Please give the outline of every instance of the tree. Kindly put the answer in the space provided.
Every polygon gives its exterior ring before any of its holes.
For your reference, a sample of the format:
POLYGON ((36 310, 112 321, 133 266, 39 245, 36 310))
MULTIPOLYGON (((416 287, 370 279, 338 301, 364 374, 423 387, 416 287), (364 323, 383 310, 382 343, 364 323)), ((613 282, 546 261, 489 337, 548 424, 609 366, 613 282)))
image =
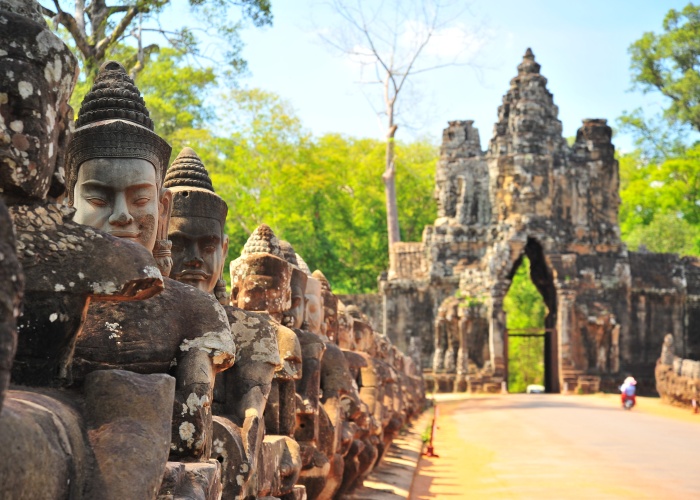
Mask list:
MULTIPOLYGON (((530 278, 530 261, 524 256, 515 274, 508 292, 504 299, 503 308, 506 313, 507 329, 517 329, 544 328, 544 321, 546 314, 546 307, 542 297, 530 278)), ((508 387, 510 392, 525 392, 527 385, 532 384, 543 384, 544 378, 544 339, 540 337, 513 337, 508 338, 508 387)))
POLYGON ((245 70, 245 62, 241 57, 242 44, 238 34, 242 22, 233 23, 227 20, 228 9, 235 7, 241 9, 243 21, 250 21, 257 27, 271 24, 270 0, 188 0, 189 6, 200 17, 205 18, 210 30, 202 28, 198 29, 184 26, 167 29, 160 25, 160 15, 172 4, 172 0, 113 0, 114 4, 108 5, 106 0, 41 0, 43 13, 54 21, 55 25, 64 27, 70 35, 81 60, 86 77, 92 82, 96 72, 111 50, 131 36, 136 39, 138 47, 130 59, 122 61, 133 76, 143 69, 150 54, 159 51, 160 45, 154 42, 143 47, 144 33, 151 32, 161 36, 181 53, 196 56, 203 56, 197 33, 204 34, 214 32, 225 40, 227 49, 224 54, 228 66, 234 72, 245 70), (63 9, 68 6, 73 6, 73 14, 63 9))
POLYGON ((685 133, 689 128, 700 133, 700 7, 690 3, 681 10, 671 9, 664 18, 662 34, 647 32, 629 47, 633 87, 645 93, 658 92, 666 99, 661 117, 647 118, 640 109, 624 114, 619 121, 621 128, 633 131, 637 144, 651 161, 658 161, 682 153, 685 146, 685 133))
POLYGON ((623 156, 620 160, 620 192, 622 203, 620 209, 620 224, 622 239, 634 249, 638 249, 642 245, 653 252, 670 252, 684 254, 698 254, 700 250, 700 145, 687 150, 683 156, 667 159, 658 163, 649 163, 638 153, 623 156))
MULTIPOLYGON (((323 40, 330 46, 359 63, 365 73, 368 69, 371 77, 361 83, 381 86, 382 106, 374 110, 385 118, 386 142, 382 180, 384 184, 389 250, 394 243, 401 241, 396 188, 396 160, 395 137, 398 126, 399 97, 405 95, 407 86, 416 75, 445 66, 458 63, 461 52, 448 61, 433 58, 432 63, 426 63, 426 50, 430 43, 448 27, 454 27, 455 15, 449 12, 441 1, 401 0, 378 2, 365 2, 349 0, 331 0, 327 3, 342 22, 342 26, 322 35, 323 40)), ((393 256, 390 251, 390 273, 394 270, 393 256)))
MULTIPOLYGON (((257 89, 236 89, 228 93, 222 101, 221 116, 229 117, 219 138, 203 132, 196 135, 189 132, 173 141, 177 149, 188 144, 196 150, 211 173, 215 188, 229 205, 226 231, 230 239, 230 258, 236 258, 251 232, 262 222, 270 225, 278 236, 291 242, 298 253, 302 255, 312 269, 321 269, 338 293, 360 293, 376 290, 376 278, 387 266, 388 245, 386 235, 386 218, 382 181, 376 174, 376 166, 384 154, 384 142, 371 139, 356 139, 334 134, 315 137, 306 132, 291 106, 274 94, 257 89)), ((436 209, 431 194, 438 147, 424 142, 400 144, 396 154, 403 167, 396 180, 401 190, 398 200, 405 226, 417 238, 424 225, 432 221, 436 209)))

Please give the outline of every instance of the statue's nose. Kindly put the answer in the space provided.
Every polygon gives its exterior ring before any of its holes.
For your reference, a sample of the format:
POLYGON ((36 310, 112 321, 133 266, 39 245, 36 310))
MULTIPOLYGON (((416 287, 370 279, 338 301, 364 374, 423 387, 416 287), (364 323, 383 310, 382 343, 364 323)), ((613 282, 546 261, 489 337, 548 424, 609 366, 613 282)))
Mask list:
POLYGON ((204 262, 204 261, 200 256, 195 253, 190 253, 187 260, 186 259, 185 265, 189 267, 199 268, 203 266, 204 262))
POLYGON ((110 224, 122 226, 125 226, 133 222, 133 218, 128 212, 122 211, 121 212, 112 214, 109 219, 110 224))
POLYGON ((112 213, 109 219, 109 223, 113 225, 124 226, 129 224, 133 222, 133 218, 129 212, 124 196, 119 195, 115 197, 114 206, 112 213))

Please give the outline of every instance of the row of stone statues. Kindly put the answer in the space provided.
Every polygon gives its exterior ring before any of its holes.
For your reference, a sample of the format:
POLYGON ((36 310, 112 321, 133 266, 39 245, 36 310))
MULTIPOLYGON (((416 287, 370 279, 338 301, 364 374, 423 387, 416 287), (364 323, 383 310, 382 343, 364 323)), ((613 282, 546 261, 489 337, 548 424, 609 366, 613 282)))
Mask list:
POLYGON ((168 169, 171 148, 156 132, 140 92, 119 62, 104 63, 73 124, 69 101, 77 75, 77 62, 64 43, 48 29, 35 1, 0 0, 0 337, 0 498, 157 498, 161 499, 264 498, 338 498, 355 490, 379 462, 400 428, 422 409, 424 394, 419 368, 374 330, 364 315, 338 301, 323 273, 311 270, 288 242, 279 240, 266 224, 257 228, 230 267, 231 295, 222 276, 229 243, 224 228, 229 206, 215 192, 209 174, 194 150, 185 147, 168 169))

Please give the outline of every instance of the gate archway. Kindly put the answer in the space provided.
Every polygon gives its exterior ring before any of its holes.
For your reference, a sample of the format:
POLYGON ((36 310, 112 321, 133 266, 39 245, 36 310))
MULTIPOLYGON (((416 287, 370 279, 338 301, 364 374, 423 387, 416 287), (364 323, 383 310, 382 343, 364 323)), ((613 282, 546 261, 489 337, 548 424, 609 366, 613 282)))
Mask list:
MULTIPOLYGON (((505 326, 505 321, 503 321, 504 361, 505 380, 508 380, 509 353, 508 344, 510 335, 517 336, 536 336, 544 338, 543 358, 544 364, 544 379, 545 393, 560 393, 560 372, 558 349, 558 337, 556 328, 557 320, 557 295, 552 274, 547 264, 542 246, 535 238, 529 237, 523 252, 513 265, 507 279, 511 282, 525 255, 530 262, 530 279, 541 295, 547 309, 544 321, 544 328, 531 329, 527 331, 509 331, 505 326)), ((499 311, 501 317, 505 319, 505 312, 499 311)), ((504 307, 501 300, 498 307, 504 307)))

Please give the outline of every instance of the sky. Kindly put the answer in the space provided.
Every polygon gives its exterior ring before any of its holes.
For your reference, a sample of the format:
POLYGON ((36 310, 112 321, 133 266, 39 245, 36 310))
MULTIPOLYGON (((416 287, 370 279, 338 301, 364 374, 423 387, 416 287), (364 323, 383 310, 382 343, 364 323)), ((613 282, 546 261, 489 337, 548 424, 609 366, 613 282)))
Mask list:
MULTIPOLYGON (((527 47, 532 49, 559 109, 565 137, 574 136, 583 118, 606 118, 612 126, 623 111, 640 107, 651 109, 662 104, 661 97, 631 90, 628 47, 646 31, 660 31, 663 18, 670 8, 681 9, 688 1, 632 0, 588 0, 584 2, 551 0, 483 0, 470 3, 469 11, 455 19, 453 25, 468 36, 454 41, 472 44, 466 50, 476 54, 475 65, 447 67, 422 75, 416 85, 420 95, 411 97, 412 128, 399 126, 396 138, 407 140, 424 136, 438 143, 443 129, 450 120, 474 120, 485 149, 497 116, 497 109, 527 47)), ((359 84, 358 66, 325 45, 318 34, 339 26, 334 17, 315 0, 272 0, 274 22, 271 28, 245 30, 242 35, 246 46, 243 53, 249 64, 250 75, 242 81, 243 86, 258 87, 275 92, 291 103, 306 128, 317 135, 333 132, 360 137, 383 137, 385 132, 363 92, 378 92, 377 88, 359 84)), ((614 140, 618 149, 628 150, 633 147, 630 136, 618 134, 614 140)))

